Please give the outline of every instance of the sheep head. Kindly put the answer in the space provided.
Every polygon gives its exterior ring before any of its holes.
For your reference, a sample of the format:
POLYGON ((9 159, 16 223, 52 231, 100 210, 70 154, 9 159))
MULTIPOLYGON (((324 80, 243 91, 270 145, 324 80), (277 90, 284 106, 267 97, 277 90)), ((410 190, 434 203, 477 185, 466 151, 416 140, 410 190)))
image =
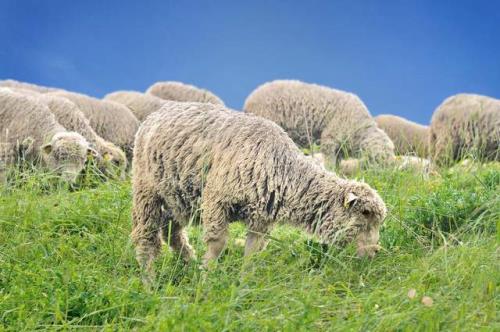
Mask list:
POLYGON ((72 132, 67 132, 63 133, 59 133, 53 136, 50 142, 42 146, 40 151, 42 160, 47 167, 62 177, 62 178, 70 183, 74 183, 81 172, 84 168, 87 160, 89 156, 97 157, 98 153, 90 147, 87 141, 79 134, 72 132))
POLYGON ((319 228, 319 234, 323 241, 335 245, 343 246, 351 242, 355 241, 357 246, 357 254, 361 257, 365 256, 374 257, 380 248, 378 243, 379 239, 379 229, 386 216, 386 208, 385 204, 377 192, 364 183, 353 181, 345 181, 340 194, 335 195, 329 206, 331 208, 326 209, 319 228))
POLYGON ((127 164, 127 159, 124 152, 114 144, 110 142, 104 142, 101 147, 102 159, 99 166, 108 176, 114 177, 118 177, 124 179, 126 174, 127 164))

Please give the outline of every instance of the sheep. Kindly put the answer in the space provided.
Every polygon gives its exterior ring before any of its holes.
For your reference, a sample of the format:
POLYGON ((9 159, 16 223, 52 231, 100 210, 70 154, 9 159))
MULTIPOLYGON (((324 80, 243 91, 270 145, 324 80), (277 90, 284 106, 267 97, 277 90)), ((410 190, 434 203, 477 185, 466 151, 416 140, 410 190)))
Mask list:
MULTIPOLYGON (((414 156, 395 156, 394 160, 386 166, 393 166, 395 170, 400 171, 412 171, 418 174, 420 174, 427 178, 431 174, 435 174, 433 166, 429 159, 422 158, 414 156)), ((339 173, 345 176, 353 176, 362 171, 363 169, 362 161, 359 159, 346 159, 342 160, 338 168, 339 173)))
POLYGON ((19 88, 28 90, 40 93, 45 93, 57 91, 60 89, 50 87, 42 86, 24 82, 22 82, 10 79, 6 79, 8 80, 0 80, 0 87, 15 88, 19 88))
POLYGON ((431 156, 437 165, 446 165, 470 156, 481 160, 500 161, 500 100, 485 96, 473 94, 458 94, 448 98, 437 108, 432 117, 430 128, 430 142, 431 156))
POLYGON ((45 104, 54 115, 57 121, 68 130, 74 131, 82 135, 99 154, 97 160, 99 168, 110 175, 114 175, 116 169, 120 174, 124 175, 127 164, 127 160, 125 154, 116 146, 112 143, 105 140, 101 137, 97 135, 90 125, 88 120, 75 104, 68 99, 50 94, 42 94, 31 90, 27 90, 23 88, 15 88, 14 91, 27 96, 33 98, 38 102, 45 104))
POLYGON ((221 99, 211 92, 207 90, 196 87, 195 86, 173 81, 165 81, 161 82, 158 82, 149 87, 145 93, 156 96, 162 99, 183 102, 197 102, 210 103, 224 105, 224 103, 221 99))
POLYGON ((89 121, 74 103, 65 98, 48 94, 41 94, 30 90, 20 89, 13 89, 17 92, 33 98, 38 102, 45 104, 54 115, 57 121, 68 130, 77 132, 82 135, 99 154, 97 161, 98 166, 101 171, 110 176, 116 175, 118 173, 124 176, 127 165, 127 160, 125 154, 116 146, 112 143, 105 140, 96 133, 89 124, 89 121))
POLYGON ((125 153, 113 143, 107 141, 97 134, 90 125, 89 121, 76 105, 67 99, 50 95, 40 95, 39 100, 45 103, 56 117, 57 121, 68 130, 74 131, 82 135, 99 154, 102 158, 99 161, 99 168, 110 175, 109 170, 118 171, 119 174, 124 175, 127 168, 127 159, 125 153))
POLYGON ((330 244, 342 246, 353 240, 357 241, 359 255, 373 257, 378 249, 379 229, 386 215, 386 207, 379 195, 366 184, 340 178, 317 165, 305 156, 283 130, 276 124, 260 117, 232 111, 221 105, 202 103, 169 103, 159 111, 150 115, 142 124, 136 136, 132 170, 133 200, 132 214, 133 224, 132 236, 140 266, 147 272, 146 281, 151 281, 154 276, 151 265, 160 250, 160 234, 164 241, 186 261, 195 256, 183 229, 187 226, 192 215, 201 208, 201 219, 204 230, 204 239, 208 248, 203 259, 204 266, 218 257, 225 246, 228 234, 228 223, 241 219, 249 228, 244 251, 248 255, 265 247, 265 237, 276 222, 282 221, 305 229, 330 244))
POLYGON ((428 157, 429 145, 429 127, 416 123, 395 115, 384 114, 374 118, 379 128, 383 130, 390 138, 394 144, 396 154, 403 155, 415 155, 424 158, 428 157))
POLYGON ((359 158, 363 156, 368 161, 383 162, 392 160, 394 156, 394 146, 388 135, 378 128, 363 102, 354 94, 314 84, 291 80, 276 80, 262 85, 252 92, 245 101, 244 112, 261 116, 275 122, 283 128, 300 147, 307 147, 319 144, 328 164, 338 165, 342 159, 349 157, 359 158))
POLYGON ((0 143, 10 149, 9 155, 10 161, 23 159, 35 163, 40 162, 46 167, 60 175, 66 181, 74 183, 85 166, 88 156, 96 157, 97 153, 81 135, 67 130, 59 124, 47 106, 37 102, 33 99, 8 89, 0 89, 0 143))
POLYGON ((85 95, 72 92, 62 91, 51 93, 50 94, 68 99, 76 105, 89 121, 90 125, 95 132, 104 139, 113 143, 122 149, 130 160, 131 159, 133 147, 134 136, 139 126, 139 122, 132 112, 124 105, 111 101, 101 100, 85 95))
POLYGON ((421 173, 426 176, 430 174, 430 173, 434 171, 433 165, 429 159, 412 156, 396 156, 397 165, 397 169, 402 171, 411 170, 421 173))
POLYGON ((126 106, 133 112, 137 119, 141 122, 150 114, 160 109, 164 105, 166 101, 153 95, 145 94, 139 92, 131 91, 119 91, 108 94, 103 99, 112 101, 117 102, 126 106))
POLYGON ((345 159, 341 161, 338 167, 338 172, 343 175, 346 176, 352 176, 356 174, 361 171, 361 163, 360 159, 350 158, 349 159, 345 159))

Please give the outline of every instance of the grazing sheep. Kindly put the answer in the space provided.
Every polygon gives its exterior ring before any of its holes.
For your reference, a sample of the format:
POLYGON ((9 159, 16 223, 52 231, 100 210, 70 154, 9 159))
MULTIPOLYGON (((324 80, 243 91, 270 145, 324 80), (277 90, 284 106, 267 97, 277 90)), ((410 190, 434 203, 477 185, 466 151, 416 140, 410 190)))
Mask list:
MULTIPOLYGON (((413 156, 396 156, 395 158, 389 165, 394 167, 397 171, 412 171, 418 174, 421 174, 426 177, 434 171, 430 160, 413 156)), ((352 176, 363 170, 362 161, 359 159, 346 159, 341 161, 338 169, 339 173, 345 176, 352 176)))
POLYGON ((275 122, 283 128, 300 147, 307 147, 320 144, 320 150, 327 159, 328 163, 339 164, 341 160, 350 157, 358 158, 363 157, 370 161, 383 162, 394 159, 394 146, 389 137, 381 130, 377 126, 364 104, 356 95, 322 86, 291 80, 277 80, 262 85, 252 92, 245 102, 244 108, 245 112, 261 116, 275 122))
POLYGON ((80 134, 68 131, 58 123, 54 116, 47 107, 31 98, 7 89, 0 89, 0 143, 10 148, 10 161, 23 159, 35 163, 40 161, 45 166, 59 174, 69 182, 74 182, 83 169, 89 154, 97 157, 97 152, 91 148, 86 140, 80 134))
POLYGON ((395 152, 399 155, 415 155, 424 158, 428 156, 429 144, 429 127, 416 123, 395 115, 380 115, 374 118, 379 128, 383 130, 391 139, 395 146, 395 152))
POLYGON ((49 94, 52 95, 66 98, 76 105, 89 121, 89 123, 96 133, 104 139, 113 143, 122 149, 130 160, 131 159, 135 134, 139 126, 139 122, 132 112, 124 105, 110 101, 101 100, 81 94, 64 91, 60 91, 49 94))
POLYGON ((50 94, 41 94, 27 90, 18 89, 14 90, 19 93, 25 94, 46 105, 55 116, 56 120, 64 127, 68 130, 76 132, 82 135, 99 154, 97 161, 99 169, 108 175, 112 176, 118 173, 124 176, 127 165, 127 160, 123 151, 112 143, 105 140, 96 133, 89 124, 89 121, 76 105, 68 99, 50 94))
POLYGON ((472 94, 459 94, 448 98, 437 108, 432 117, 430 129, 430 143, 431 155, 436 164, 443 165, 471 156, 483 160, 500 161, 500 100, 484 96, 472 94))
POLYGON ((164 105, 166 101, 153 95, 151 95, 133 91, 118 91, 107 95, 104 98, 104 100, 108 100, 116 102, 122 104, 126 106, 133 112, 137 119, 141 122, 150 114, 157 111, 164 105))
POLYGON ((200 102, 224 105, 224 102, 218 97, 210 91, 179 82, 170 81, 158 82, 149 87, 145 93, 156 96, 165 100, 169 100, 183 102, 200 102))
POLYGON ((356 174, 362 170, 362 166, 361 168, 362 163, 360 159, 348 158, 350 159, 345 159, 341 161, 338 168, 338 172, 343 175, 346 176, 352 176, 356 174))
POLYGON ((339 178, 306 158, 284 131, 275 124, 259 117, 231 111, 220 105, 201 103, 170 103, 144 121, 136 136, 133 164, 133 226, 132 237, 136 246, 138 262, 152 275, 151 264, 160 249, 160 234, 172 249, 180 253, 185 260, 189 260, 194 254, 183 229, 187 226, 193 214, 201 208, 201 218, 204 229, 204 239, 208 247, 204 260, 205 265, 210 261, 217 258, 225 246, 230 222, 241 220, 247 225, 248 231, 245 249, 245 255, 265 247, 265 236, 276 222, 282 221, 300 227, 313 234, 317 234, 323 241, 341 246, 353 240, 357 240, 359 256, 373 256, 378 249, 379 228, 386 215, 386 207, 379 195, 366 184, 339 178))
POLYGON ((32 91, 40 93, 45 93, 57 91, 59 90, 56 88, 42 86, 24 82, 20 82, 15 80, 9 79, 5 80, 0 80, 0 87, 14 88, 18 88, 32 91))
MULTIPOLYGON (((127 168, 127 159, 125 153, 113 143, 107 141, 97 134, 90 125, 89 121, 76 105, 72 102, 65 98, 49 95, 42 95, 37 98, 47 105, 51 111, 56 116, 56 120, 68 130, 74 131, 82 135, 99 154, 102 158, 99 159, 99 167, 102 171, 117 170, 120 174, 124 175, 127 168)), ((109 173, 113 174, 114 172, 109 173)))
POLYGON ((397 169, 403 171, 407 170, 411 170, 427 175, 433 171, 432 165, 429 159, 421 158, 414 156, 397 156, 396 161, 397 169))

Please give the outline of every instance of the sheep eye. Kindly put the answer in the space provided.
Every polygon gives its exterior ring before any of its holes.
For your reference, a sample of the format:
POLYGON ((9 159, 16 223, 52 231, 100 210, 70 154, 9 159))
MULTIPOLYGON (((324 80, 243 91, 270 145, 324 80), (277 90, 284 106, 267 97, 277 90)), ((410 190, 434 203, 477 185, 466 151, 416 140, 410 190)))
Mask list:
POLYGON ((362 213, 364 216, 369 216, 370 215, 370 211, 368 210, 363 210, 362 213))

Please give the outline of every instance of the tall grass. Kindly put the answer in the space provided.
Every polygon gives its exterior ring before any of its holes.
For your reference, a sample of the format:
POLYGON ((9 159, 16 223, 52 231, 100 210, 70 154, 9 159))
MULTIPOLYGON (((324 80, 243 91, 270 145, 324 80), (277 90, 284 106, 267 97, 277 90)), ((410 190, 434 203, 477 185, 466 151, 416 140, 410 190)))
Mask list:
MULTIPOLYGON (((276 227, 267 250, 247 259, 243 259, 243 249, 236 240, 244 237, 246 229, 240 224, 231 225, 231 241, 215 269, 208 272, 200 272, 198 261, 186 265, 165 247, 155 267, 159 277, 152 291, 143 287, 130 238, 130 183, 126 181, 89 182, 70 192, 64 185, 52 185, 51 175, 35 171, 16 175, 23 181, 11 181, 0 188, 0 330, 67 330, 75 328, 94 330, 244 330, 370 330, 375 331, 500 330, 500 319, 498 315, 500 279, 499 225, 500 221, 500 166, 475 164, 467 169, 449 169, 427 179, 411 173, 388 170, 370 170, 358 176, 380 191, 389 208, 389 214, 381 233, 383 251, 373 260, 356 258, 352 246, 342 250, 325 248, 299 230, 284 226, 276 227), (432 305, 421 303, 424 295, 433 299, 432 305), (408 297, 409 289, 416 290, 416 296, 408 297)), ((204 251, 200 227, 191 227, 189 236, 199 255, 204 251)))

